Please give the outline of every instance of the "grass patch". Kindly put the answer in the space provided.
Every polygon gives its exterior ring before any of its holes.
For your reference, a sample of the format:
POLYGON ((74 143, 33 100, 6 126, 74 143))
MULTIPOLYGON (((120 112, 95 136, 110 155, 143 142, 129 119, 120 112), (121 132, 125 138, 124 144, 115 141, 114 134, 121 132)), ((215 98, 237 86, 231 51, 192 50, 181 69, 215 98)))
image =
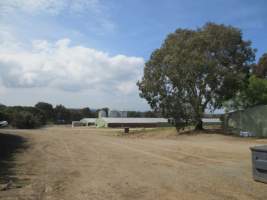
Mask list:
POLYGON ((124 133, 124 129, 117 130, 115 134, 116 136, 135 137, 139 137, 143 138, 148 137, 164 138, 169 137, 174 137, 180 135, 194 135, 203 133, 210 134, 217 134, 230 135, 226 133, 221 129, 221 126, 207 125, 204 126, 204 130, 202 131, 195 131, 194 128, 196 128, 192 125, 185 127, 182 129, 177 130, 175 127, 166 127, 146 128, 130 128, 130 130, 128 134, 124 133))

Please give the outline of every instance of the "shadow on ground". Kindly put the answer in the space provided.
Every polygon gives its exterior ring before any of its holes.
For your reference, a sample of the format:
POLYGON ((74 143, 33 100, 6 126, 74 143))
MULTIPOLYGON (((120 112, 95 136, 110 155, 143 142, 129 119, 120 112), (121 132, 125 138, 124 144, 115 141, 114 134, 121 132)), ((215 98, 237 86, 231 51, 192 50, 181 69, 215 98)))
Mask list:
POLYGON ((26 139, 20 136, 10 134, 6 134, 0 133, 0 184, 4 184, 10 181, 15 182, 16 182, 16 177, 14 173, 14 165, 15 165, 14 161, 14 157, 15 153, 16 153, 27 148, 26 141, 26 139))

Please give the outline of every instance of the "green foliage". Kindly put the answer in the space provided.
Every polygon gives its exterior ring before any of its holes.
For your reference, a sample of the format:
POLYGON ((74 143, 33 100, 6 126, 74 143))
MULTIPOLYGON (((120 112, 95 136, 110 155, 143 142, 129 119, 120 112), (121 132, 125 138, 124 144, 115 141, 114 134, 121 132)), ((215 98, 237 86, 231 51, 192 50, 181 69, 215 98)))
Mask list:
POLYGON ((40 110, 34 107, 27 107, 19 106, 15 106, 13 107, 1 107, 0 110, 0 115, 2 119, 0 120, 5 120, 7 121, 13 126, 17 128, 35 128, 45 124, 46 123, 46 119, 44 113, 40 110), (35 120, 31 119, 34 118, 35 118, 35 120))
POLYGON ((258 64, 253 67, 253 72, 257 77, 262 78, 266 78, 267 76, 267 53, 263 54, 261 58, 259 60, 258 64))
POLYGON ((35 109, 36 108, 40 110, 44 113, 46 120, 47 121, 53 122, 52 121, 54 120, 55 116, 53 106, 51 104, 43 102, 39 102, 35 105, 35 109))
POLYGON ((127 116, 130 117, 143 117, 142 112, 138 111, 127 111, 127 116))
POLYGON ((91 108, 85 107, 87 108, 77 109, 68 109, 70 112, 71 121, 77 121, 83 118, 94 118, 95 116, 95 114, 89 109, 91 108))
POLYGON ((161 117, 161 114, 157 112, 149 111, 143 111, 145 112, 137 111, 127 111, 127 117, 135 117, 139 118, 144 117, 153 117, 151 118, 156 117, 161 117))
POLYGON ((95 117, 96 113, 91 111, 88 107, 81 109, 68 109, 61 105, 57 105, 54 109, 51 104, 43 102, 38 102, 35 107, 31 107, 15 106, 11 107, 0 105, 0 120, 5 120, 9 122, 13 126, 17 128, 36 128, 46 124, 47 123, 54 123, 67 124, 72 122, 70 121, 76 121, 86 117, 90 118, 91 117, 95 117))
POLYGON ((143 117, 146 117, 151 118, 149 117, 154 118, 161 117, 160 113, 151 111, 147 111, 143 112, 143 117))
POLYGON ((54 110, 56 119, 56 121, 54 122, 59 123, 70 123, 71 121, 71 112, 66 108, 62 105, 57 105, 54 110))
POLYGON ((259 78, 254 75, 252 75, 249 79, 247 86, 241 92, 237 98, 239 101, 237 104, 235 101, 235 103, 240 106, 238 107, 245 108, 258 105, 263 105, 267 104, 267 80, 265 79, 259 78))
POLYGON ((0 113, 0 121, 6 121, 10 118, 9 117, 6 113, 1 110, 0 113))
POLYGON ((258 78, 255 76, 251 76, 249 79, 249 83, 247 89, 243 92, 245 92, 245 97, 244 102, 246 102, 246 106, 258 105, 262 105, 267 104, 267 80, 265 79, 258 78))
POLYGON ((94 116, 92 112, 89 107, 85 107, 87 108, 83 108, 80 110, 82 117, 87 118, 94 117, 94 116))
POLYGON ((242 34, 240 30, 231 26, 219 25, 211 23, 207 23, 204 27, 196 30, 182 29, 178 29, 167 37, 162 46, 154 51, 145 65, 143 79, 137 83, 140 90, 140 96, 146 99, 153 109, 162 112, 164 116, 174 118, 176 122, 196 122, 196 128, 202 129, 202 123, 201 118, 206 108, 214 109, 221 108, 224 101, 232 98, 239 89, 243 85, 249 71, 249 67, 255 58, 255 50, 251 48, 251 42, 242 40, 242 34))
POLYGON ((247 84, 229 101, 225 102, 224 106, 225 106, 227 111, 232 110, 237 110, 244 109, 258 105, 266 105, 267 103, 267 80, 265 79, 259 78, 255 75, 251 75, 248 80, 247 84))
POLYGON ((32 114, 31 112, 27 111, 20 111, 22 112, 17 112, 13 113, 12 118, 12 126, 21 129, 31 129, 39 127, 42 125, 42 119, 37 114, 37 116, 32 114))

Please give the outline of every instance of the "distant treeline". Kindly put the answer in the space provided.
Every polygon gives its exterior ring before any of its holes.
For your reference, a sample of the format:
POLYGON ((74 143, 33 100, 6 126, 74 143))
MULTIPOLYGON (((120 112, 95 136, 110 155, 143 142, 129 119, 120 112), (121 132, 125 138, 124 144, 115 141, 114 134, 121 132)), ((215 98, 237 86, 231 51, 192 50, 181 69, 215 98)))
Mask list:
MULTIPOLYGON (((108 113, 109 108, 93 109, 92 110, 88 107, 79 109, 67 108, 62 105, 58 105, 54 107, 52 104, 44 102, 40 102, 33 106, 7 106, 0 104, 0 121, 8 121, 10 125, 16 128, 24 129, 37 128, 47 124, 69 124, 73 121, 78 121, 84 118, 97 118, 99 110, 104 110, 108 113)), ((159 117, 159 114, 151 111, 142 112, 136 111, 128 111, 128 117, 159 117)))
POLYGON ((9 122, 13 127, 20 128, 36 128, 46 124, 66 124, 70 123, 75 120, 79 120, 85 117, 97 117, 97 111, 91 111, 88 107, 80 109, 68 109, 62 105, 58 105, 54 107, 51 104, 43 102, 38 102, 34 107, 26 106, 8 106, 0 105, 0 120, 5 120, 9 122))
POLYGON ((162 117, 162 115, 160 113, 152 111, 143 111, 145 112, 139 111, 127 111, 127 116, 130 117, 138 117, 136 118, 145 117, 143 118, 149 117, 154 118, 158 117, 162 117))

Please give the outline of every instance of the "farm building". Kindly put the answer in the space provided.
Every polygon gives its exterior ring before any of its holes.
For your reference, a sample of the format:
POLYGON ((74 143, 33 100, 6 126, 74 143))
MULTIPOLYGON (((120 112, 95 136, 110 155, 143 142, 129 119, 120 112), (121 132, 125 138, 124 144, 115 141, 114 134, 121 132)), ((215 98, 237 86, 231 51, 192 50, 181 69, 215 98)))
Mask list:
POLYGON ((96 118, 82 118, 84 119, 80 120, 80 122, 84 123, 86 126, 93 125, 95 125, 96 121, 96 118))
POLYGON ((72 123, 72 127, 80 126, 84 126, 95 125, 96 121, 96 118, 84 118, 79 121, 73 121, 72 123))
POLYGON ((101 109, 98 113, 98 118, 107 117, 107 115, 106 111, 102 110, 101 109))
POLYGON ((222 123, 222 121, 218 118, 202 118, 203 124, 206 125, 221 125, 222 123))
POLYGON ((262 106, 257 106, 245 109, 246 110, 241 110, 228 113, 225 116, 224 124, 224 128, 228 131, 233 133, 237 135, 240 135, 245 134, 249 136, 263 137, 267 137, 267 105, 260 105, 262 106))
POLYGON ((110 110, 108 116, 108 117, 113 118, 117 118, 119 117, 122 118, 120 117, 125 118, 127 117, 127 111, 120 111, 114 110, 110 110))
POLYGON ((106 118, 98 118, 96 121, 96 126, 100 128, 101 127, 157 127, 164 126, 168 125, 168 119, 160 118, 121 118, 123 117, 119 118, 110 117, 106 118))

